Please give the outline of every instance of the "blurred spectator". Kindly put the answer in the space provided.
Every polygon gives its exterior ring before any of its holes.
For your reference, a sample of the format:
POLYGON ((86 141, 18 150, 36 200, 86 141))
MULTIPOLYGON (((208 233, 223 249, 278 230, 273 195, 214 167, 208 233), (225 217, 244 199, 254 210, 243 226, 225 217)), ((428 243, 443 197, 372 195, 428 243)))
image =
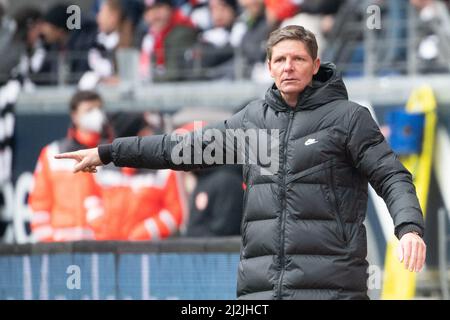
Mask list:
POLYGON ((23 7, 13 16, 18 26, 11 48, 11 51, 18 59, 14 73, 21 76, 24 80, 24 89, 27 91, 34 89, 34 84, 41 82, 37 74, 44 67, 45 50, 41 33, 43 19, 42 14, 39 10, 33 7, 23 7))
POLYGON ((142 42, 141 48, 140 71, 143 80, 166 81, 174 81, 186 78, 186 71, 184 68, 184 52, 194 44, 196 40, 197 32, 194 28, 192 22, 178 9, 174 7, 171 0, 145 0, 146 8, 144 14, 144 19, 149 26, 149 30, 142 42))
POLYGON ((211 28, 212 26, 211 16, 208 4, 209 0, 185 0, 181 6, 181 10, 189 17, 195 27, 200 30, 206 30, 211 28))
MULTIPOLYGON (((198 170, 184 173, 183 179, 185 187, 188 191, 189 215, 185 236, 192 237, 202 237, 225 236, 239 235, 243 208, 243 189, 242 166, 231 166, 225 165, 214 168, 198 170)), ((198 118, 201 113, 201 118, 214 122, 227 117, 228 113, 208 110, 197 109, 193 108, 186 108, 176 113, 173 118, 174 124, 177 127, 176 132, 181 134, 200 129, 208 123, 204 121, 193 121, 193 118, 198 118)))
MULTIPOLYGON (((118 46, 120 48, 125 48, 133 46, 136 44, 135 30, 141 21, 144 8, 144 4, 142 0, 119 0, 112 2, 116 2, 111 5, 115 7, 121 11, 121 18, 122 18, 119 30, 120 36, 120 40, 118 46)), ((109 0, 96 0, 94 3, 94 12, 97 17, 100 10, 105 1, 109 0)))
POLYGON ((321 15, 335 14, 339 9, 345 0, 300 0, 302 1, 297 1, 299 10, 301 12, 312 14, 323 14, 321 15))
POLYGON ((4 86, 0 86, 0 238, 1 240, 6 227, 12 222, 6 216, 12 213, 11 205, 7 205, 6 194, 8 184, 12 183, 12 176, 15 157, 14 158, 15 138, 15 125, 16 121, 15 116, 15 105, 21 92, 21 84, 19 80, 15 79, 10 79, 4 86))
POLYGON ((238 68, 238 70, 243 70, 241 75, 245 78, 251 78, 253 73, 257 73, 257 70, 266 68, 266 54, 265 45, 271 29, 266 20, 265 11, 264 0, 238 0, 243 10, 242 14, 234 25, 231 36, 231 43, 236 50, 238 50, 238 57, 242 59, 243 68, 238 68))
POLYGON ((102 1, 97 14, 96 19, 99 31, 94 46, 88 51, 88 64, 90 70, 83 74, 79 82, 79 89, 93 89, 101 81, 105 83, 114 84, 118 83, 117 70, 115 59, 116 49, 120 47, 130 47, 133 42, 133 35, 138 16, 134 11, 138 9, 137 1, 113 0, 102 1))
POLYGON ((204 78, 208 79, 221 78, 232 78, 234 74, 234 67, 233 62, 234 50, 231 44, 231 31, 238 14, 238 7, 237 0, 209 0, 209 9, 212 20, 212 28, 201 32, 197 41, 193 48, 187 51, 187 55, 191 58, 189 65, 193 70, 190 78, 204 78))
POLYGON ((100 190, 94 179, 94 175, 89 173, 73 174, 73 160, 54 160, 54 155, 63 152, 95 147, 100 141, 105 118, 102 109, 102 99, 97 93, 90 91, 80 91, 73 96, 70 103, 70 114, 72 123, 66 138, 54 142, 44 147, 40 154, 34 174, 34 182, 29 197, 29 203, 32 213, 31 226, 33 235, 37 241, 71 241, 94 238, 94 233, 88 225, 86 219, 88 213, 101 211, 100 190))
POLYGON ((450 15, 447 7, 444 2, 433 0, 410 0, 410 4, 418 11, 418 22, 416 25, 416 31, 418 39, 417 55, 418 59, 418 72, 425 73, 448 72, 450 69, 450 15))
POLYGON ((281 24, 281 28, 288 25, 300 25, 311 31, 315 34, 319 49, 318 56, 322 58, 322 52, 326 47, 326 43, 324 33, 328 33, 333 26, 334 22, 333 16, 338 11, 344 0, 302 0, 298 1, 298 5, 294 16, 284 19, 281 24))
POLYGON ((10 52, 10 47, 17 25, 13 19, 6 15, 6 11, 8 7, 8 0, 0 0, 0 57, 1 55, 0 64, 0 85, 5 84, 9 77, 9 73, 14 66, 18 63, 16 54, 10 52))
POLYGON ((15 104, 19 95, 21 87, 20 82, 9 78, 10 70, 17 64, 16 57, 9 52, 16 25, 5 13, 8 4, 6 0, 0 0, 0 99, 0 187, 2 187, 0 193, 0 239, 3 239, 6 230, 11 221, 6 215, 11 212, 6 212, 8 206, 5 193, 6 187, 11 181, 13 165, 15 122, 15 104))
MULTIPOLYGON (((312 14, 321 14, 320 32, 325 39, 330 34, 334 26, 335 20, 335 16, 339 11, 343 4, 344 4, 345 0, 322 0, 318 1, 310 0, 305 0, 300 6, 300 12, 312 14)), ((320 46, 318 51, 324 51, 320 50, 320 46)))
MULTIPOLYGON (((322 61, 333 61, 346 76, 362 76, 364 71, 363 65, 365 56, 364 38, 366 29, 357 27, 366 23, 367 15, 367 4, 358 0, 347 0, 345 1, 338 1, 339 3, 336 14, 326 11, 327 8, 323 7, 325 15, 321 22, 321 30, 326 42, 326 49, 320 51, 322 61)), ((305 8, 315 13, 319 9, 305 8)), ((309 3, 315 4, 312 0, 309 3)), ((382 3, 378 1, 378 6, 382 3)), ((376 51, 373 51, 374 56, 376 51)), ((374 29, 374 35, 376 34, 374 29)))
POLYGON ((266 15, 268 23, 273 27, 279 26, 283 20, 293 17, 298 11, 298 7, 295 0, 265 0, 266 10, 266 15))
POLYGON ((95 22, 85 17, 80 17, 81 27, 78 29, 69 30, 67 26, 69 15, 67 12, 68 4, 56 4, 47 11, 44 16, 44 22, 42 28, 42 32, 48 48, 46 57, 45 68, 39 71, 46 76, 47 80, 45 84, 57 84, 59 81, 73 83, 77 83, 84 72, 89 70, 87 53, 95 45, 97 33, 97 27, 95 22))
MULTIPOLYGON (((118 168, 111 165, 104 168, 97 174, 97 181, 102 187, 102 195, 104 211, 98 211, 89 216, 89 221, 94 230, 97 240, 155 240, 176 235, 185 221, 186 213, 184 202, 184 196, 179 179, 180 173, 169 170, 156 170, 125 168, 118 168)), ((112 121, 118 137, 141 136, 162 133, 162 117, 158 114, 148 114, 144 117, 142 113, 120 113, 115 115, 112 121)))
POLYGON ((191 171, 197 179, 195 189, 189 197, 189 218, 186 235, 190 237, 203 237, 224 236, 239 235, 243 208, 243 193, 242 170, 242 166, 222 166, 215 168, 191 171))

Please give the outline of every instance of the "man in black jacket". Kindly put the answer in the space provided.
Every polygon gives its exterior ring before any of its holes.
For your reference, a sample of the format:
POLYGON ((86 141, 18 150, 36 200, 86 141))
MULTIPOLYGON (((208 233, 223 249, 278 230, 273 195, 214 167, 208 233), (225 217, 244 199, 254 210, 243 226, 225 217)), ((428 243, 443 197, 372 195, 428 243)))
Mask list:
POLYGON ((240 235, 240 225, 242 218, 242 204, 243 196, 242 169, 237 166, 220 166, 222 167, 191 171, 196 176, 196 185, 189 197, 189 218, 186 231, 186 237, 211 237, 240 235))
MULTIPOLYGON (((267 92, 264 99, 252 102, 234 116, 213 127, 228 136, 229 129, 279 130, 278 167, 272 175, 262 174, 262 167, 254 163, 244 165, 244 179, 247 186, 244 203, 241 258, 238 273, 237 296, 242 299, 367 299, 367 242, 364 221, 367 204, 368 181, 386 203, 394 222, 396 235, 400 240, 399 258, 410 271, 420 272, 424 263, 427 248, 422 239, 424 228, 423 218, 411 176, 392 151, 366 108, 349 101, 344 83, 332 64, 321 64, 317 54, 317 44, 313 34, 300 26, 289 26, 272 32, 267 44, 268 66, 275 83, 267 92)), ((113 161, 115 165, 185 170, 207 167, 207 162, 179 163, 173 152, 180 140, 201 145, 203 150, 222 139, 199 140, 194 133, 177 139, 167 135, 138 138, 117 139, 111 145, 60 155, 59 158, 72 158, 78 161, 74 171, 95 172, 95 167, 113 161)))

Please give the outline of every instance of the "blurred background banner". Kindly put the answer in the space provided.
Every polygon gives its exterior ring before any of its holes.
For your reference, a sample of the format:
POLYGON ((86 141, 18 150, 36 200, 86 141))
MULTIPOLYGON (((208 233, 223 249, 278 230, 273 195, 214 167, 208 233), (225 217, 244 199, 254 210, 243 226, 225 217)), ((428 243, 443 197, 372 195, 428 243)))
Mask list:
POLYGON ((0 267, 2 271, 0 282, 0 299, 34 299, 45 300, 49 299, 102 300, 114 299, 153 300, 177 299, 190 300, 200 299, 213 300, 227 300, 234 299, 236 295, 236 277, 239 258, 239 238, 225 238, 220 241, 210 239, 174 241, 169 240, 163 243, 144 243, 83 242, 66 244, 40 244, 16 246, 4 245, 0 246, 0 267))

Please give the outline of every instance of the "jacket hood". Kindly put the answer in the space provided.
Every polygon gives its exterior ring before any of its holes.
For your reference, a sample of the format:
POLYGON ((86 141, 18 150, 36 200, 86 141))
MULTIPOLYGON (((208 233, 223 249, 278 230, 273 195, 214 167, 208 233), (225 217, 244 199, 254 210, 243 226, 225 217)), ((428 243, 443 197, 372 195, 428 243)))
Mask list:
MULTIPOLYGON (((335 100, 348 100, 348 96, 346 88, 341 76, 337 71, 336 66, 332 63, 322 63, 317 74, 313 76, 313 80, 311 85, 307 86, 303 92, 299 96, 295 111, 304 110, 309 110, 317 108, 325 104, 335 100)), ((277 111, 287 111, 292 108, 284 101, 278 88, 273 83, 272 87, 267 90, 265 97, 266 103, 272 108, 277 111)))

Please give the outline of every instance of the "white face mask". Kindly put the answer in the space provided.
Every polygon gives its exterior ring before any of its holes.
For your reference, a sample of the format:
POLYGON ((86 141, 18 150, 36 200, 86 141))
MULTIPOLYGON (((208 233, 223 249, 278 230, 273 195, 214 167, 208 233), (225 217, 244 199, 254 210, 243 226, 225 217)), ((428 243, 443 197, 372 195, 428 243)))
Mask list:
POLYGON ((79 120, 79 127, 82 131, 83 130, 96 133, 100 133, 102 130, 105 119, 105 115, 104 114, 100 109, 96 108, 82 115, 79 120))

